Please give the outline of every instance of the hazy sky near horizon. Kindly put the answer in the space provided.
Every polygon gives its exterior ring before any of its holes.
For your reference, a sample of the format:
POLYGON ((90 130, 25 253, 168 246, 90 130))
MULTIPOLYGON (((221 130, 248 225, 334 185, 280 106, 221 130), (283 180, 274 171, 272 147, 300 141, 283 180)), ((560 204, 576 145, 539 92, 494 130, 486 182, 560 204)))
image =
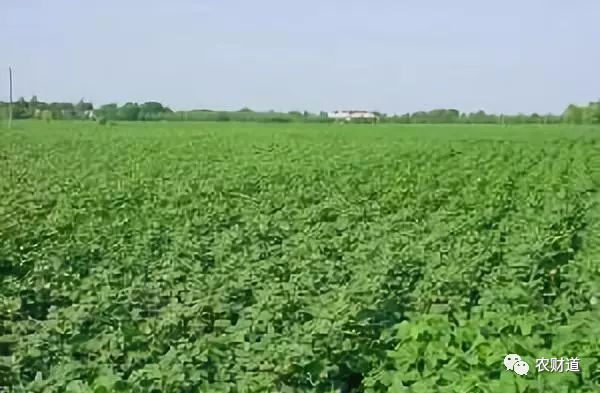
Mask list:
MULTIPOLYGON (((393 114, 450 107, 465 111, 560 113, 570 103, 584 104, 600 97, 600 29, 600 0, 509 0, 497 1, 461 0, 450 1, 330 0, 277 1, 273 0, 171 0, 108 0, 85 2, 78 0, 3 0, 0 15, 0 67, 14 67, 15 97, 37 95, 41 101, 77 101, 82 97, 95 103, 160 101, 175 109, 209 108, 214 109, 298 110, 371 109, 393 114)), ((1 88, 0 100, 8 100, 7 88, 1 88)))

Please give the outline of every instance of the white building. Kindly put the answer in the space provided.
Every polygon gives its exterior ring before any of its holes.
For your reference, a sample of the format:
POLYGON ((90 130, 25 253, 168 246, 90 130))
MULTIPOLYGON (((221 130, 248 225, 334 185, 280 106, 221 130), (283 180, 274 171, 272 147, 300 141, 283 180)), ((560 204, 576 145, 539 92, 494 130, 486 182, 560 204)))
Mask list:
POLYGON ((377 116, 373 112, 360 110, 343 110, 341 111, 334 111, 328 113, 328 118, 330 118, 341 121, 345 121, 349 122, 355 120, 369 120, 373 121, 377 120, 377 116))

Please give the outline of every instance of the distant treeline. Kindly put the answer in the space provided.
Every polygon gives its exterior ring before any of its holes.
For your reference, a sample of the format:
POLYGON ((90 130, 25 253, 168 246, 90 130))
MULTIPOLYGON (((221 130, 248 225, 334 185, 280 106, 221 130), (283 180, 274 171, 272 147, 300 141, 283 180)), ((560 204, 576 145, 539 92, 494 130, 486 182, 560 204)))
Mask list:
MULTIPOLYGON (((238 111, 216 111, 204 109, 185 111, 174 111, 158 102, 148 102, 141 104, 129 102, 122 105, 107 104, 94 109, 92 103, 81 100, 77 103, 47 103, 39 101, 35 96, 28 101, 22 98, 13 103, 13 118, 18 119, 38 118, 47 120, 52 119, 86 119, 120 121, 155 121, 159 120, 176 121, 229 121, 274 122, 286 123, 293 122, 332 122, 326 112, 312 113, 306 111, 276 112, 272 111, 264 112, 254 111, 248 108, 243 108, 238 111)), ((388 115, 375 112, 380 123, 433 124, 469 123, 476 124, 553 124, 560 123, 583 124, 600 124, 600 102, 591 102, 586 106, 569 105, 561 115, 551 114, 527 114, 507 115, 489 114, 482 111, 471 113, 462 113, 455 109, 437 109, 399 115, 388 115)), ((0 101, 0 116, 6 116, 8 104, 0 101)))
MULTIPOLYGON (((39 101, 35 95, 27 102, 23 97, 12 104, 13 119, 19 119, 42 118, 42 115, 57 119, 83 119, 93 111, 93 104, 82 100, 78 104, 57 102, 49 103, 39 101)), ((8 103, 4 102, 0 102, 0 116, 6 116, 8 112, 8 103)))
MULTIPOLYGON (((147 102, 142 104, 132 103, 127 103, 121 106, 114 104, 107 104, 95 109, 92 103, 81 100, 77 104, 69 103, 48 103, 39 101, 35 96, 28 101, 22 98, 12 104, 13 118, 18 119, 26 119, 37 118, 69 120, 99 119, 104 118, 108 120, 143 121, 161 120, 168 114, 174 113, 173 111, 157 102, 147 102)), ((0 113, 6 115, 8 108, 8 103, 0 102, 0 113)))
POLYGON ((281 123, 298 122, 328 122, 332 120, 327 117, 326 111, 319 114, 315 114, 307 112, 292 111, 287 113, 271 111, 265 112, 254 111, 248 108, 243 108, 238 111, 215 111, 206 109, 186 111, 178 111, 165 116, 165 120, 180 121, 238 121, 261 122, 277 122, 281 123))

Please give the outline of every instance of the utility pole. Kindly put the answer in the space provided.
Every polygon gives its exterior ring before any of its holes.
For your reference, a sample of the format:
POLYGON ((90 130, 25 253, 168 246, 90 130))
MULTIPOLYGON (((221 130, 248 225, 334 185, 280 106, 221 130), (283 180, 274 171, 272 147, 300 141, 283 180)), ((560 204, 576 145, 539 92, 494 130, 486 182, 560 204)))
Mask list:
POLYGON ((12 125, 12 91, 13 87, 12 82, 12 69, 13 68, 9 67, 9 104, 8 111, 9 111, 8 118, 8 128, 10 129, 12 125))

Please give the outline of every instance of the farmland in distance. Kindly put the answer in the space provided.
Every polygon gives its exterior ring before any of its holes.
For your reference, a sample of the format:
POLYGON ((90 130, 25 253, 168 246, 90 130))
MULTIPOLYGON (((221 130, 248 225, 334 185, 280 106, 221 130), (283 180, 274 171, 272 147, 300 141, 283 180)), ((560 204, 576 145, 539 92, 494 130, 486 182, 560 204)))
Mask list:
POLYGON ((591 127, 454 125, 440 126, 213 123, 121 123, 111 127, 82 122, 17 122, 14 130, 0 129, 0 384, 19 392, 373 392, 597 392, 600 387, 600 261, 600 129, 591 127), (539 373, 534 366, 536 358, 563 356, 581 358, 580 373, 539 373), (518 353, 530 363, 530 374, 520 377, 503 369, 502 360, 507 353, 518 353))

